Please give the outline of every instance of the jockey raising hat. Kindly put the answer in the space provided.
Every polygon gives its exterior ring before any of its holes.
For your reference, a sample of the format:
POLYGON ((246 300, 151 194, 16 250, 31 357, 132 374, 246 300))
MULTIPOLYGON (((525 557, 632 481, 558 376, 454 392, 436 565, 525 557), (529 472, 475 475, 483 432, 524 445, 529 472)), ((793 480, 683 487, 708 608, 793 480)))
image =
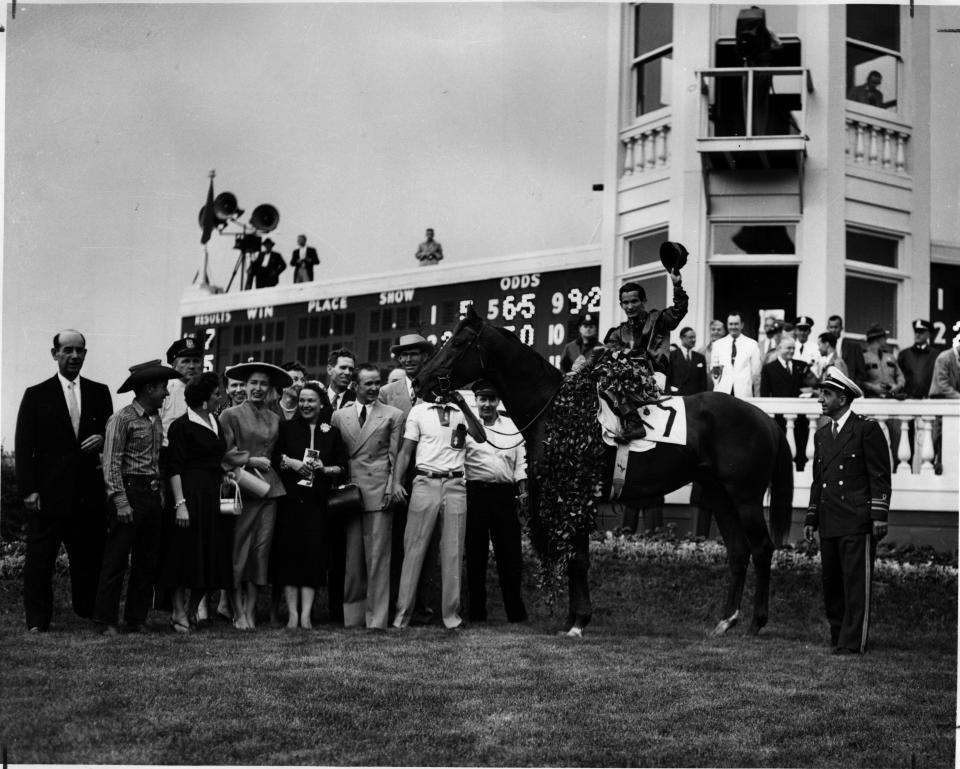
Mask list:
POLYGON ((827 369, 825 377, 821 384, 822 387, 828 387, 837 391, 847 394, 850 399, 859 397, 863 397, 863 391, 856 383, 834 366, 831 366, 827 369))
POLYGON ((812 328, 815 322, 808 316, 799 316, 794 323, 794 326, 799 328, 801 327, 812 328))
POLYGON ((166 359, 168 364, 172 364, 177 357, 201 357, 202 351, 195 337, 188 335, 172 343, 166 352, 166 359))
POLYGON ((475 395, 488 394, 499 398, 499 394, 496 388, 487 380, 478 378, 471 388, 475 395))
POLYGON ((130 373, 117 392, 122 393, 133 391, 146 384, 157 382, 165 382, 172 379, 180 378, 180 374, 174 369, 163 365, 158 358, 150 361, 134 365, 129 368, 130 373))
POLYGON ((280 367, 275 365, 260 361, 253 361, 234 365, 226 370, 226 375, 230 378, 246 382, 253 373, 265 373, 269 378, 272 386, 280 388, 287 388, 292 384, 293 380, 289 373, 280 367))
POLYGON ((868 340, 889 336, 889 331, 885 330, 881 324, 874 323, 867 329, 866 338, 868 340))
POLYGON ((679 242, 664 241, 660 246, 659 253, 661 262, 668 272, 674 272, 678 273, 687 262, 688 250, 679 242))
POLYGON ((578 320, 578 326, 590 325, 597 326, 599 325, 598 315, 596 313, 586 312, 581 314, 578 320))
POLYGON ((396 355, 405 350, 418 350, 424 353, 430 353, 433 349, 432 344, 419 334, 406 334, 401 335, 396 345, 391 346, 390 351, 392 355, 396 355))
POLYGON ((932 333, 933 327, 930 321, 922 319, 915 319, 912 324, 913 331, 926 331, 932 333))

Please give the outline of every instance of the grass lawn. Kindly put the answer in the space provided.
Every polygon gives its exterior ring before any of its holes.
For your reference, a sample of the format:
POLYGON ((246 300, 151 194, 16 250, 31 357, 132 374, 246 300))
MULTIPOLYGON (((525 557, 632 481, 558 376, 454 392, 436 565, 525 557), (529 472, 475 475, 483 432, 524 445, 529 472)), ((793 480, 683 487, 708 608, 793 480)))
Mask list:
POLYGON ((314 631, 261 630, 242 634, 220 623, 186 637, 164 630, 164 615, 151 615, 158 633, 115 637, 98 636, 70 612, 61 576, 54 631, 38 636, 23 631, 19 579, 0 579, 0 642, 4 651, 0 684, 0 735, 11 763, 458 765, 945 767, 954 766, 956 708, 957 588, 955 579, 910 577, 879 579, 870 651, 863 659, 830 656, 816 569, 778 568, 774 575, 770 625, 756 638, 737 627, 722 639, 706 635, 717 619, 726 568, 707 559, 680 562, 628 559, 607 551, 593 555, 594 620, 581 642, 556 635, 565 605, 551 612, 531 584, 526 592, 532 620, 519 626, 505 624, 492 568, 490 622, 453 633, 434 626, 382 633, 347 631, 321 622, 314 631))

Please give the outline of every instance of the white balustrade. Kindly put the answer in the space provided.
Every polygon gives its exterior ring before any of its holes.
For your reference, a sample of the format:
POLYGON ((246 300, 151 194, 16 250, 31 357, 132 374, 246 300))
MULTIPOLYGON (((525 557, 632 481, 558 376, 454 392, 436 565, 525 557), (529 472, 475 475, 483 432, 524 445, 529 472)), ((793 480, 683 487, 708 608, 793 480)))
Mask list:
POLYGON ((669 139, 670 125, 662 118, 656 122, 631 128, 622 132, 620 136, 623 161, 621 177, 627 178, 647 172, 668 167, 671 152, 669 139))
POLYGON ((905 129, 893 124, 886 125, 874 120, 870 120, 858 116, 846 118, 846 154, 849 162, 855 165, 903 175, 907 174, 906 159, 906 145, 911 136, 905 129))

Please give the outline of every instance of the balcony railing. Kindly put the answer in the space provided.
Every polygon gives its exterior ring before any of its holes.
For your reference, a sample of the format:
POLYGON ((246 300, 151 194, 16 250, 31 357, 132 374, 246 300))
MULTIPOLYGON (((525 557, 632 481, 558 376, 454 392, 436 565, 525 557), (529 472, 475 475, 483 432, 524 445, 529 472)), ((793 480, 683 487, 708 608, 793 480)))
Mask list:
POLYGON ((625 181, 647 172, 666 168, 669 164, 671 149, 669 140, 671 127, 669 115, 646 123, 635 125, 620 132, 621 151, 621 178, 625 181))
POLYGON ((908 175, 908 160, 907 151, 910 138, 909 127, 899 122, 860 113, 848 107, 846 121, 846 154, 848 163, 861 168, 866 168, 903 175, 908 175))
MULTIPOLYGON (((960 489, 960 400, 917 400, 857 399, 852 407, 856 413, 873 418, 878 422, 890 445, 892 476, 891 510, 957 512, 960 489), (937 436, 940 444, 940 457, 936 456, 937 436), (914 439, 911 444, 909 427, 912 423, 914 439)), ((807 461, 803 470, 794 472, 794 508, 806 509, 812 480, 813 436, 822 412, 820 405, 815 399, 789 398, 756 398, 749 401, 771 415, 783 415, 787 424, 787 440, 795 459, 798 451, 793 429, 798 420, 808 420, 809 436, 803 449, 807 461)), ((668 502, 683 504, 689 499, 687 490, 680 490, 667 497, 668 502)))

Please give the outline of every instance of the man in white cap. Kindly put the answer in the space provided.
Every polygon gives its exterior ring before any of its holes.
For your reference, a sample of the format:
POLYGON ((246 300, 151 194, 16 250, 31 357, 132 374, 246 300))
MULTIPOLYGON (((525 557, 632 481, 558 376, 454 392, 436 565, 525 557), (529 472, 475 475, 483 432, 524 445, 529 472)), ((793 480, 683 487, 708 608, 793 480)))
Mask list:
POLYGON ((812 544, 815 531, 819 531, 825 608, 830 627, 832 652, 837 655, 855 655, 864 653, 867 645, 871 599, 871 581, 877 543, 886 535, 891 491, 891 475, 889 446, 877 422, 850 411, 851 402, 864 394, 851 378, 832 366, 826 373, 819 398, 823 412, 830 420, 816 432, 814 439, 813 480, 804 528, 804 537, 812 544))
POLYGON ((815 361, 819 358, 819 352, 817 342, 810 339, 811 330, 814 325, 814 321, 808 316, 799 316, 794 323, 796 344, 794 360, 805 362, 808 366, 812 366, 815 361))

